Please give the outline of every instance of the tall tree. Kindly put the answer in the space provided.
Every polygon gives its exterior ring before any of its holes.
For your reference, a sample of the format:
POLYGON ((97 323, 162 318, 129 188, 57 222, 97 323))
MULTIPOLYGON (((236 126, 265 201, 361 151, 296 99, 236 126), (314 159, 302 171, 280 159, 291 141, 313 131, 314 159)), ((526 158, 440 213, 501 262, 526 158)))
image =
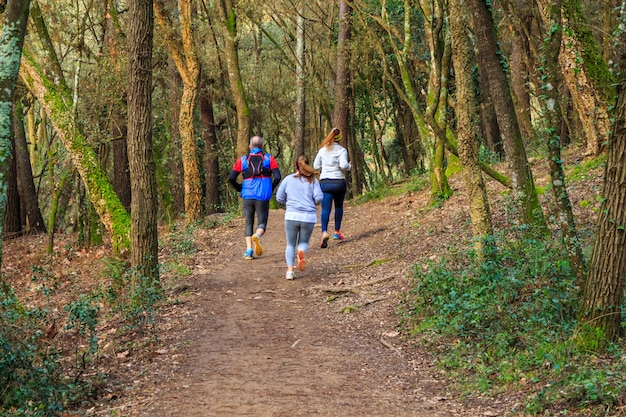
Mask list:
POLYGON ((558 56, 564 75, 564 80, 572 94, 572 101, 581 123, 586 143, 586 155, 595 156, 602 152, 610 127, 610 122, 608 112, 609 104, 613 102, 614 94, 614 79, 603 58, 602 53, 593 35, 586 17, 581 7, 580 0, 568 0, 563 3, 562 19, 564 27, 562 44, 563 52, 558 56))
POLYGON ((513 103, 510 89, 506 75, 500 61, 493 18, 485 0, 471 0, 469 9, 473 12, 474 31, 477 38, 478 52, 482 57, 481 61, 485 66, 485 70, 489 78, 490 93, 493 100, 498 123, 502 137, 513 188, 514 195, 520 211, 520 223, 530 226, 534 230, 540 230, 544 235, 547 230, 547 226, 534 184, 534 180, 528 161, 513 103))
POLYGON ((616 339, 620 330, 621 314, 624 301, 624 291, 626 272, 626 213, 624 208, 626 200, 626 189, 624 185, 626 174, 626 51, 622 50, 620 60, 620 75, 617 87, 618 95, 611 133, 609 137, 601 206, 597 222, 595 239, 589 265, 589 271, 584 287, 579 309, 579 320, 581 328, 591 328, 590 335, 596 335, 595 329, 599 329, 602 335, 601 346, 616 339))
MULTIPOLYGON (((13 98, 17 80, 28 18, 30 0, 9 0, 4 13, 4 19, 0 36, 0 219, 4 218, 5 209, 7 198, 7 172, 11 155, 12 116, 13 98)), ((2 238, 3 226, 0 224, 0 266, 2 263, 2 238)))
POLYGON ((493 228, 486 190, 481 170, 478 164, 478 150, 475 132, 477 132, 477 119, 478 110, 474 93, 472 74, 473 63, 469 56, 471 47, 466 29, 468 26, 465 11, 468 7, 466 0, 449 0, 450 32, 456 87, 458 138, 458 151, 464 180, 468 192, 473 231, 477 253, 483 258, 485 252, 487 239, 493 234, 493 228))
POLYGON ((337 54, 335 72, 334 110, 332 120, 333 126, 340 129, 342 137, 341 142, 347 149, 354 169, 349 174, 348 184, 351 184, 350 193, 360 193, 362 186, 361 178, 362 174, 362 164, 359 164, 359 160, 356 149, 358 145, 354 136, 354 131, 350 125, 350 107, 352 103, 351 92, 351 63, 350 43, 352 27, 352 11, 350 6, 346 0, 339 0, 338 32, 337 45, 337 54))
MULTIPOLYGON (((108 103, 111 108, 109 109, 110 115, 109 128, 112 140, 113 166, 113 187, 125 209, 130 212, 131 198, 129 165, 127 147, 127 118, 124 112, 126 105, 127 94, 125 90, 108 103)), ((103 50, 108 62, 112 65, 116 73, 121 72, 120 42, 125 36, 121 30, 115 1, 107 0, 105 5, 106 9, 105 15, 106 23, 103 50)))
POLYGON ((295 122, 295 135, 293 149, 293 161, 305 153, 304 139, 305 135, 306 117, 306 91, 305 87, 306 83, 305 40, 305 17, 304 19, 305 4, 305 0, 299 0, 298 13, 296 20, 296 99, 295 122))
POLYGON ((229 82, 235 104, 237 115, 237 155, 245 155, 249 150, 248 146, 251 132, 250 112, 247 95, 244 87, 242 79, 238 53, 238 41, 239 37, 238 30, 238 18, 236 6, 236 0, 218 0, 216 3, 225 33, 224 57, 225 56, 229 82))
POLYGON ((115 193, 94 150, 89 143, 82 129, 73 117, 73 95, 67 84, 37 1, 32 1, 31 18, 44 52, 37 58, 44 59, 43 63, 35 61, 35 54, 26 53, 20 69, 20 77, 45 110, 50 121, 56 130, 83 182, 89 198, 110 235, 114 252, 123 253, 130 248, 130 220, 128 214, 115 193))
POLYGON ((222 205, 220 195, 220 182, 219 157, 217 135, 215 124, 215 118, 213 108, 213 95, 212 86, 205 81, 205 77, 202 77, 200 93, 200 107, 203 132, 203 137, 205 145, 204 160, 205 182, 205 214, 211 214, 222 211, 222 205))
MULTIPOLYGON (((128 140, 129 164, 131 176, 131 263, 137 277, 145 277, 152 280, 149 285, 157 286, 159 274, 158 263, 158 240, 157 217, 158 211, 155 161, 152 146, 152 67, 153 29, 154 25, 152 0, 130 0, 129 5, 130 16, 129 57, 128 140)), ((135 280, 134 284, 135 288, 140 284, 135 280)))
POLYGON ((46 232, 46 228, 40 208, 36 189, 34 181, 24 124, 23 104, 20 100, 16 100, 14 104, 14 122, 15 154, 18 184, 18 189, 20 197, 21 214, 21 225, 25 232, 29 233, 46 232))
MULTIPOLYGON (((424 18, 424 34, 428 44, 430 54, 425 116, 432 129, 436 129, 433 125, 444 127, 447 123, 446 119, 448 102, 447 97, 448 86, 447 81, 450 71, 450 58, 451 54, 449 42, 450 37, 446 35, 445 15, 443 1, 421 0, 417 2, 424 18)), ((445 200, 453 194, 445 172, 445 149, 446 137, 439 135, 428 135, 434 139, 429 139, 432 165, 431 170, 431 199, 436 200, 445 200)), ((410 13, 410 9, 407 8, 405 3, 405 13, 410 13)))
POLYGON ((167 43, 170 54, 175 63, 183 82, 183 90, 180 104, 179 125, 179 132, 181 137, 182 157, 184 172, 185 216, 187 223, 193 223, 200 219, 202 212, 202 190, 200 178, 199 160, 194 129, 193 117, 196 101, 200 71, 200 67, 195 49, 192 25, 192 0, 178 0, 178 19, 181 30, 180 35, 173 33, 171 29, 178 26, 173 24, 173 20, 165 14, 166 6, 160 2, 163 0, 157 0, 154 4, 156 19, 161 29, 167 33, 167 43))
POLYGON ((558 216, 558 221, 563 237, 563 242, 568 253, 573 270, 577 278, 578 284, 582 286, 587 271, 586 262, 578 235, 570 200, 566 185, 566 181, 561 154, 561 133, 562 119, 564 111, 560 95, 561 75, 558 58, 561 47, 562 30, 561 13, 561 0, 552 0, 546 9, 543 42, 543 65, 540 66, 539 77, 542 83, 543 93, 540 97, 542 111, 546 125, 546 136, 549 155, 548 161, 551 178, 551 183, 555 198, 558 216))

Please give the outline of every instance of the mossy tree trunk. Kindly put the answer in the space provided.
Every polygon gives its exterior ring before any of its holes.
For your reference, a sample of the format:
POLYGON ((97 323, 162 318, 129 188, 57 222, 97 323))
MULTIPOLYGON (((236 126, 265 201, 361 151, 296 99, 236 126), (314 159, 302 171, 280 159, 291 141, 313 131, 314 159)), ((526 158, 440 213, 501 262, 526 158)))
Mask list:
MULTIPOLYGON (((9 0, 6 5, 0 38, 0 222, 4 218, 6 202, 7 202, 8 170, 12 152, 11 148, 13 95, 15 90, 28 18, 30 0, 9 0)), ((2 241, 3 225, 0 223, 0 266, 2 263, 2 241)))
POLYGON ((500 61, 493 19, 490 11, 485 0, 472 0, 468 5, 473 14, 474 22, 474 31, 476 35, 478 46, 478 52, 482 57, 481 61, 484 65, 490 82, 490 93, 494 103, 498 123, 502 137, 513 188, 514 196, 520 211, 520 223, 528 227, 530 231, 543 235, 547 233, 547 226, 534 184, 533 176, 531 172, 513 103, 510 89, 506 75, 500 61))
POLYGON ((237 0, 218 0, 216 3, 225 32, 224 41, 224 55, 226 60, 229 82, 235 104, 237 115, 237 155, 246 155, 249 151, 249 142, 251 130, 250 113, 247 96, 242 81, 238 55, 238 38, 237 29, 238 18, 236 9, 234 3, 237 0))
POLYGON ((21 100, 16 100, 14 104, 14 123, 15 153, 18 182, 18 189, 20 197, 21 215, 21 223, 23 230, 27 233, 39 232, 46 233, 46 227, 39 205, 37 191, 34 181, 24 124, 23 106, 21 100))
POLYGON ((538 82, 542 83, 541 107, 546 125, 546 136, 549 155, 548 161, 551 178, 551 183, 556 203, 558 224, 563 235, 563 242, 568 254, 572 268, 577 278, 578 285, 582 285, 587 271, 586 263, 578 235, 569 195, 567 190, 561 154, 561 130, 563 110, 562 101, 560 94, 561 74, 558 59, 562 39, 561 12, 561 0, 552 0, 544 17, 543 34, 543 64, 539 73, 538 82))
POLYGON ((111 237, 111 241, 114 252, 122 255, 130 249, 130 219, 127 212, 109 181, 100 163, 97 155, 72 117, 72 101, 71 91, 60 86, 56 86, 43 75, 31 57, 22 63, 22 78, 29 87, 47 113, 49 119, 68 152, 85 186, 88 197, 96 210, 101 220, 111 237))
MULTIPOLYGON (((615 110, 613 125, 609 139, 602 195, 602 202, 597 223, 596 236, 591 256, 588 275, 584 287, 579 309, 579 320, 582 333, 593 337, 598 335, 597 329, 602 337, 599 341, 599 347, 606 346, 606 342, 615 340, 620 332, 621 313, 624 302, 624 289, 626 273, 626 212, 626 189, 624 185, 626 181, 626 72, 622 71, 618 85, 618 97, 615 110)), ((622 52, 620 67, 625 69, 626 61, 626 53, 622 52)))
POLYGON ((562 51, 559 58, 565 81, 571 93, 573 103, 581 123, 586 143, 586 156, 597 156, 602 151, 607 139, 610 126, 610 120, 608 112, 609 104, 613 102, 614 92, 614 79, 608 68, 581 7, 579 0, 566 0, 562 4, 563 8, 562 17, 564 27, 562 45, 562 51))
POLYGON ((475 134, 478 130, 477 126, 478 116, 478 109, 473 90, 472 69, 473 63, 469 56, 471 47, 466 29, 467 25, 466 10, 468 6, 466 0, 450 0, 450 33, 456 84, 457 113, 458 131, 457 135, 458 139, 459 160, 461 164, 463 177, 468 193, 469 199, 470 213, 477 252, 481 258, 485 258, 488 238, 494 234, 486 190, 481 170, 478 164, 477 139, 475 134))
POLYGON ((173 24, 174 20, 166 12, 165 6, 159 0, 154 3, 155 18, 161 29, 168 34, 167 38, 167 45, 171 56, 181 76, 183 83, 183 90, 180 104, 179 123, 179 131, 181 139, 182 153, 182 160, 184 171, 185 217, 187 224, 197 222, 202 215, 202 189, 200 177, 199 159, 194 130, 193 118, 199 81, 200 67, 195 50, 194 39, 192 28, 192 8, 190 0, 179 0, 177 13, 179 24, 173 24), (181 30, 179 35, 171 29, 180 26, 181 30))
POLYGON ((20 76, 45 111, 48 119, 57 132, 85 186, 88 197, 109 234, 114 254, 125 255, 130 249, 130 217, 110 183, 96 153, 73 117, 73 97, 64 77, 61 67, 37 2, 33 1, 31 9, 31 20, 44 52, 40 55, 45 62, 37 63, 33 54, 26 53, 20 67, 20 76))

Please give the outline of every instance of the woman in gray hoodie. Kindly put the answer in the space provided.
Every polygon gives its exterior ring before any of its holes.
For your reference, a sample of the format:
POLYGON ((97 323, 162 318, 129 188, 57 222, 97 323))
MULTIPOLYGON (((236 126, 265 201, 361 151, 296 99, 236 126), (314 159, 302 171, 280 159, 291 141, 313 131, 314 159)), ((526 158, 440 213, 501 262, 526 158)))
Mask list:
POLYGON ((335 207, 334 216, 334 228, 333 239, 338 240, 343 240, 345 239, 340 230, 343 216, 343 205, 347 188, 344 173, 352 168, 348 158, 348 153, 346 149, 337 142, 341 139, 341 131, 337 128, 333 128, 323 141, 314 161, 313 167, 317 170, 321 170, 320 179, 320 183, 324 196, 322 201, 321 220, 322 237, 320 247, 326 249, 329 239, 328 226, 332 209, 333 202, 335 207))
POLYGON ((317 220, 317 212, 316 207, 323 200, 323 194, 316 176, 318 172, 308 165, 308 160, 305 156, 301 156, 296 159, 295 166, 295 172, 283 179, 278 188, 275 199, 286 206, 285 217, 285 230, 287 242, 285 252, 287 267, 286 278, 290 280, 294 278, 294 262, 297 248, 298 270, 303 271, 306 265, 305 254, 308 250, 310 238, 317 220))

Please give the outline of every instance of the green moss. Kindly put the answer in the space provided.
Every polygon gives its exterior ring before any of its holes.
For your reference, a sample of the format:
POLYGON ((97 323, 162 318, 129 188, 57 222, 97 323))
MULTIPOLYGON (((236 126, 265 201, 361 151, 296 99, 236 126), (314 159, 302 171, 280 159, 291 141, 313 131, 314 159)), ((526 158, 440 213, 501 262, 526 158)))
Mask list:
POLYGON ((615 92, 615 80, 603 58, 602 53, 594 37, 589 24, 580 5, 580 1, 567 1, 563 3, 563 9, 569 23, 574 37, 580 42, 581 46, 580 51, 583 65, 587 74, 591 79, 595 87, 602 97, 605 103, 613 103, 615 92))

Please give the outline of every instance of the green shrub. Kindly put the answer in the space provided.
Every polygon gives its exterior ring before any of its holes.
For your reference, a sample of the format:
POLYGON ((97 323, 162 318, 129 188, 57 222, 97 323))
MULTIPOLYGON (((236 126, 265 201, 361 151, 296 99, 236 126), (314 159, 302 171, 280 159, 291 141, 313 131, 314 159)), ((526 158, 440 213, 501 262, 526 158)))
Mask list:
POLYGON ((0 388, 0 406, 5 416, 50 416, 57 415, 63 409, 62 405, 63 397, 68 394, 67 387, 63 384, 59 369, 57 352, 46 343, 44 328, 48 315, 46 311, 38 309, 27 310, 19 301, 13 292, 5 289, 0 291, 0 388))
POLYGON ((580 406, 617 404, 626 393, 626 384, 615 375, 623 374, 626 367, 626 356, 617 354, 615 360, 602 362, 582 344, 576 330, 576 317, 579 295, 567 258, 560 245, 530 240, 523 240, 515 243, 497 242, 500 249, 493 254, 489 261, 479 262, 473 253, 466 251, 441 262, 415 266, 413 286, 405 295, 399 311, 403 326, 410 335, 429 334, 423 339, 439 350, 439 362, 469 392, 479 390, 491 394, 525 385, 524 389, 537 386, 528 399, 526 412, 536 413, 560 403, 580 406))

